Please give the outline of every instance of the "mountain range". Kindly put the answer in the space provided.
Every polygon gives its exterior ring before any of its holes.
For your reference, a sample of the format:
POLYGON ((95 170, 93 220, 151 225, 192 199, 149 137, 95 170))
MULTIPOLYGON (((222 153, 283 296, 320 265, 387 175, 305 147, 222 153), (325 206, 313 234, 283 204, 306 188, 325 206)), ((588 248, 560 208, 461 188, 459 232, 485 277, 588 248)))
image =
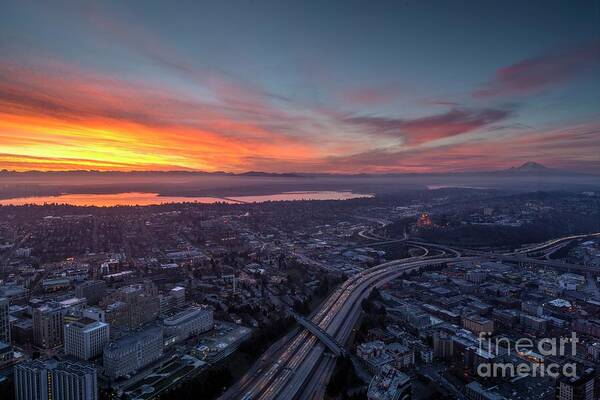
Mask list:
POLYGON ((385 176, 436 176, 449 175, 453 176, 460 175, 486 175, 490 174, 497 175, 507 174, 548 175, 555 175, 559 174, 568 175, 594 175, 596 174, 556 169, 547 167, 537 162, 527 161, 520 165, 511 167, 507 169, 488 171, 448 172, 416 173, 404 173, 400 172, 392 173, 355 173, 351 174, 337 173, 280 173, 256 171, 251 171, 240 173, 235 173, 220 171, 213 172, 186 170, 160 171, 109 171, 87 170, 52 171, 40 171, 36 170, 28 171, 22 171, 0 170, 0 177, 17 176, 38 176, 42 175, 53 176, 85 175, 118 176, 147 176, 156 174, 162 176, 166 175, 195 176, 207 175, 212 176, 230 176, 268 178, 292 178, 325 177, 329 176, 336 177, 341 177, 345 176, 352 177, 385 176))

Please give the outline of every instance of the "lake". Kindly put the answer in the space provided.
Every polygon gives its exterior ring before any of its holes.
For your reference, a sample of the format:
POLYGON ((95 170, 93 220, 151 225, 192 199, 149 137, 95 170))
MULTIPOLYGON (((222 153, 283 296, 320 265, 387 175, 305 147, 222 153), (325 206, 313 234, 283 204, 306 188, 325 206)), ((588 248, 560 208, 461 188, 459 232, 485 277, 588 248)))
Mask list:
POLYGON ((143 192, 132 192, 109 194, 65 194, 52 196, 25 197, 0 200, 0 205, 20 205, 33 204, 37 205, 52 204, 64 204, 76 206, 96 206, 100 207, 123 206, 141 206, 188 202, 210 204, 220 202, 232 204, 239 203, 248 203, 272 201, 307 200, 345 200, 357 198, 374 197, 369 194, 360 194, 347 191, 300 191, 296 192, 286 192, 268 195, 236 196, 229 197, 203 196, 198 197, 174 196, 161 196, 157 193, 143 192))

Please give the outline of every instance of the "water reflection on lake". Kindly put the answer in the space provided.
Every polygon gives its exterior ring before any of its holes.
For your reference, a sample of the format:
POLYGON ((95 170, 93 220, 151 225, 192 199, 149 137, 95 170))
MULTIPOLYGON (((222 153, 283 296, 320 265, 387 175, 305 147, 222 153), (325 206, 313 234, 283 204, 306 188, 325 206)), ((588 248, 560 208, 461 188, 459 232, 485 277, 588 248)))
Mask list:
POLYGON ((120 206, 140 206, 187 202, 211 204, 219 202, 230 203, 246 203, 272 201, 297 200, 343 200, 366 197, 371 197, 373 195, 353 193, 349 191, 300 191, 298 192, 287 192, 269 195, 240 196, 226 197, 215 197, 205 196, 195 197, 173 196, 161 196, 157 193, 141 192, 133 192, 110 194, 65 194, 54 196, 25 197, 0 200, 0 205, 17 205, 34 204, 39 205, 56 203, 77 206, 97 206, 101 207, 120 206))

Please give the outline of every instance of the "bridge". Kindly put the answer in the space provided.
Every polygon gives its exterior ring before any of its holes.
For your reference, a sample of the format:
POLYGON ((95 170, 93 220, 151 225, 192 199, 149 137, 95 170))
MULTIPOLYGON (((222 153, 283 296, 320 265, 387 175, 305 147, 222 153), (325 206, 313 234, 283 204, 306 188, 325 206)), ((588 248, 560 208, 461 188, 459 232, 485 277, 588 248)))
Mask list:
POLYGON ((288 313, 293 316, 296 321, 319 339, 336 357, 343 356, 347 356, 348 353, 344 347, 337 342, 334 338, 321 328, 310 320, 296 313, 290 309, 288 313))

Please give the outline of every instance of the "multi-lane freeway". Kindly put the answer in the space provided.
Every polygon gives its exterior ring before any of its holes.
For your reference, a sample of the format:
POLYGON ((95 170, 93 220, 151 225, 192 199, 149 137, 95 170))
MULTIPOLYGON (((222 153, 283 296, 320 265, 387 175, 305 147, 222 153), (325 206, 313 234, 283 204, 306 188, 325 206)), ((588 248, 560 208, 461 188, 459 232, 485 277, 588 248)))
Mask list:
MULTIPOLYGON (((334 360, 325 350, 325 346, 312 334, 307 330, 302 330, 288 336, 286 344, 277 343, 278 349, 268 351, 269 357, 261 359, 258 365, 222 396, 222 400, 233 399, 257 400, 262 399, 282 399, 307 398, 327 385, 319 379, 324 376, 328 377, 334 365, 334 360)), ((339 343, 345 343, 354 327, 360 312, 361 301, 370 293, 371 289, 412 270, 456 260, 455 257, 426 257, 421 256, 385 263, 359 273, 351 277, 338 288, 311 317, 312 322, 326 332, 339 343)))
MULTIPOLYGON (((328 353, 324 344, 315 336, 306 329, 296 329, 270 348, 247 374, 221 397, 222 400, 236 399, 251 400, 282 399, 323 399, 326 385, 335 365, 335 358, 328 353)), ((440 245, 410 240, 406 237, 398 240, 385 239, 366 230, 359 233, 361 237, 386 243, 405 241, 411 245, 427 249, 424 255, 385 263, 354 275, 341 285, 310 318, 313 324, 325 332, 338 343, 345 344, 350 335, 360 314, 361 301, 366 298, 372 289, 415 269, 466 259, 462 250, 440 245), (439 254, 427 256, 434 253, 439 254)), ((524 256, 528 251, 504 254, 471 252, 472 255, 483 256, 516 262, 533 260, 524 256)), ((594 235, 577 235, 556 239, 542 244, 529 247, 529 251, 540 251, 551 248, 567 241, 594 235)), ((565 264, 547 260, 535 260, 546 263, 551 267, 565 267, 565 264)))

